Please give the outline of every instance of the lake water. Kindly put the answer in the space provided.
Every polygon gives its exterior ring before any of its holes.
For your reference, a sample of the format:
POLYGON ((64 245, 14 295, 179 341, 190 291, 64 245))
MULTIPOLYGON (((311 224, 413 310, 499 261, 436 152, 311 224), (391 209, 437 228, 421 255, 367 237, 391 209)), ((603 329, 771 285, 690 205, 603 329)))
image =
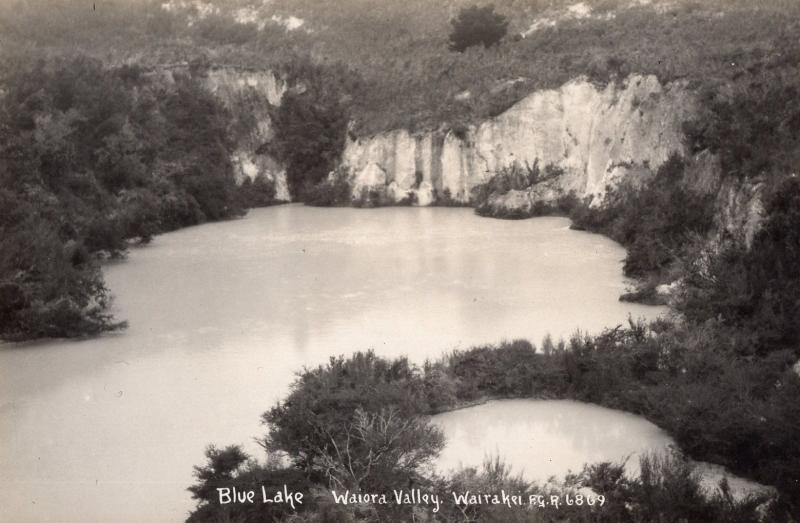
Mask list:
MULTIPOLYGON (((157 237, 149 246, 132 250, 128 258, 105 267, 106 281, 116 297, 116 315, 131 322, 125 332, 82 341, 51 341, 0 346, 0 521, 181 521, 194 504, 185 488, 192 483, 192 466, 202 463, 205 445, 242 443, 257 454, 253 438, 266 430, 259 423, 260 414, 285 395, 295 372, 305 365, 315 365, 334 355, 372 348, 383 356, 407 355, 417 363, 448 350, 519 337, 539 341, 547 333, 567 337, 577 328, 593 332, 625 322, 628 315, 652 318, 664 310, 617 301, 626 286, 620 270, 625 250, 602 236, 569 230, 566 218, 501 221, 476 217, 471 210, 438 208, 320 209, 292 205, 255 210, 244 219, 195 227, 157 237)), ((567 438, 571 445, 597 452, 616 441, 642 448, 663 443, 663 434, 641 429, 641 419, 588 405, 592 415, 550 414, 542 437, 567 438)), ((575 467, 585 452, 555 456, 553 474, 575 467)), ((501 422, 480 422, 481 430, 504 430, 501 422)), ((451 445, 445 453, 460 454, 465 447, 451 445)), ((511 431, 512 411, 502 415, 511 431)), ((543 469, 540 463, 525 470, 543 469)))
POLYGON ((512 399, 488 402, 482 405, 444 413, 433 417, 433 422, 442 428, 447 438, 447 446, 440 455, 437 465, 442 472, 458 469, 462 466, 480 467, 487 458, 499 456, 512 468, 512 475, 521 474, 524 478, 542 483, 552 476, 562 479, 566 471, 580 472, 584 464, 606 461, 619 462, 627 458, 626 470, 631 473, 638 471, 638 456, 649 451, 665 451, 673 442, 666 433, 645 419, 631 414, 576 401, 554 400, 512 399))
MULTIPOLYGON (((616 463, 625 461, 626 474, 637 477, 639 470, 639 458, 642 454, 654 452, 665 453, 678 447, 668 435, 654 424, 639 416, 586 403, 568 400, 507 399, 489 401, 483 404, 432 416, 432 422, 441 428, 446 436, 447 446, 440 454, 435 466, 440 472, 445 473, 464 467, 474 467, 480 470, 485 461, 499 456, 510 467, 513 476, 520 475, 527 480, 545 484, 553 476, 560 482, 567 471, 580 472, 586 463, 612 462, 616 463)), ((733 475, 724 467, 704 462, 694 462, 701 486, 709 492, 715 491, 723 477, 727 480, 733 497, 739 499, 754 494, 775 492, 770 487, 733 475)))

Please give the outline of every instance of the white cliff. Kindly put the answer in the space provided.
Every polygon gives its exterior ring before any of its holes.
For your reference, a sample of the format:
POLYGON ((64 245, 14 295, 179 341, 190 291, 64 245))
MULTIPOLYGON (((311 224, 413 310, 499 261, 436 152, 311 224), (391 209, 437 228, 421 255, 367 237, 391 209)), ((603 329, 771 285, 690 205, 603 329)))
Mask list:
POLYGON ((435 131, 413 135, 404 130, 385 132, 375 136, 348 141, 341 163, 351 172, 354 197, 368 190, 383 190, 391 201, 399 201, 414 193, 419 205, 428 205, 447 195, 458 202, 469 203, 472 188, 487 181, 500 167, 537 161, 542 165, 553 164, 566 172, 548 194, 574 191, 577 196, 602 197, 606 187, 628 173, 654 170, 674 152, 683 153, 681 125, 694 111, 694 99, 680 82, 663 87, 654 76, 634 76, 619 85, 613 84, 600 88, 582 79, 571 81, 559 88, 534 92, 500 115, 460 133, 435 131))
MULTIPOLYGON (((607 186, 615 186, 625 177, 635 181, 651 175, 673 153, 685 154, 682 138, 682 124, 696 112, 695 98, 682 82, 662 86, 654 76, 633 75, 622 83, 598 87, 583 79, 572 80, 559 88, 534 92, 498 116, 459 131, 411 133, 400 128, 369 137, 348 138, 341 162, 348 174, 354 200, 377 191, 384 202, 414 201, 419 206, 447 203, 471 204, 472 188, 489 180, 499 169, 515 164, 555 165, 564 171, 557 179, 525 189, 490 196, 490 205, 509 210, 529 210, 538 202, 548 203, 569 192, 601 202, 607 186)), ((270 109, 279 105, 288 87, 284 80, 271 72, 219 66, 207 69, 202 78, 203 85, 230 110, 234 118, 236 148, 232 157, 238 180, 263 176, 275 183, 277 199, 290 201, 285 168, 259 149, 273 138, 270 109)), ((706 152, 691 158, 687 180, 693 190, 717 194, 717 239, 732 236, 750 243, 762 216, 760 183, 724 181, 716 157, 706 152)))
POLYGON ((259 153, 259 149, 274 137, 269 112, 271 108, 279 105, 287 88, 286 83, 270 71, 258 71, 229 67, 218 67, 207 70, 203 79, 203 85, 231 111, 235 121, 233 133, 236 140, 236 148, 232 155, 232 159, 238 183, 246 177, 254 179, 258 176, 263 176, 275 184, 277 200, 290 201, 285 169, 267 154, 259 153))

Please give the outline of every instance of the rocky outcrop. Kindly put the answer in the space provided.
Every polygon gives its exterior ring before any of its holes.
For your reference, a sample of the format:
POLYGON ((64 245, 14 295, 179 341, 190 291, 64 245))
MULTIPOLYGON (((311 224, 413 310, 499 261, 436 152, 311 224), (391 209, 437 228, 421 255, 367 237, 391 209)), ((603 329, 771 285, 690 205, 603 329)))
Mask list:
POLYGON ((279 105, 288 87, 285 81, 271 71, 221 65, 194 67, 185 61, 171 64, 163 64, 147 72, 152 79, 165 85, 173 85, 178 77, 183 76, 198 82, 219 100, 230 112, 233 120, 231 134, 236 146, 231 156, 237 183, 241 183, 245 178, 254 179, 260 175, 275 184, 276 200, 289 201, 290 197, 284 167, 268 155, 261 152, 260 148, 271 141, 273 136, 270 114, 270 108, 279 105))
POLYGON ((719 240, 730 239, 744 244, 749 248, 760 227, 764 213, 764 209, 762 196, 764 185, 759 181, 743 180, 745 181, 722 182, 718 194, 716 217, 718 228, 719 240))
POLYGON ((559 88, 534 92, 497 117, 459 131, 440 131, 412 134, 402 129, 348 141, 342 160, 343 166, 350 171, 354 198, 367 191, 384 191, 389 200, 398 202, 413 194, 420 206, 447 199, 469 204, 473 188, 485 182, 503 167, 515 164, 550 164, 563 169, 563 176, 545 188, 534 188, 525 194, 514 193, 505 197, 507 205, 528 205, 572 191, 579 197, 602 197, 607 186, 633 172, 643 174, 655 169, 674 152, 683 153, 681 125, 694 111, 694 99, 680 82, 663 87, 655 77, 633 75, 620 85, 613 84, 600 88, 582 79, 572 81, 559 88))
POLYGON ((716 234, 711 239, 712 247, 719 246, 726 241, 731 240, 749 247, 760 226, 764 211, 762 198, 764 186, 762 180, 742 179, 724 177, 717 157, 708 151, 704 151, 691 158, 687 165, 685 180, 689 188, 700 193, 717 195, 715 205, 716 234))
POLYGON ((203 85, 223 103, 232 113, 234 120, 234 130, 236 148, 232 155, 232 159, 238 183, 246 177, 254 180, 257 176, 264 176, 275 184, 277 200, 290 201, 285 169, 267 154, 260 153, 259 149, 274 137, 269 112, 270 108, 279 105, 287 87, 286 83, 270 71, 258 71, 228 67, 210 68, 202 77, 203 85))

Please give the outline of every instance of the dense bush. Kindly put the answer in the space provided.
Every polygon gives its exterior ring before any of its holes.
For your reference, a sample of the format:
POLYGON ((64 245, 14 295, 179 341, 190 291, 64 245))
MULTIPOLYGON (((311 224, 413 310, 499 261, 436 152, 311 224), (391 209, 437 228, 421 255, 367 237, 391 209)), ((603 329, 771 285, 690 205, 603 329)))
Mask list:
POLYGON ((800 341, 800 257, 800 179, 793 175, 777 183, 766 197, 764 222, 749 247, 731 241, 724 244, 720 251, 697 259, 689 265, 683 295, 676 307, 693 323, 722 320, 723 324, 739 334, 740 343, 738 349, 746 353, 771 351, 786 348, 795 349, 800 341))
POLYGON ((315 185, 306 188, 304 196, 304 202, 309 205, 318 206, 348 206, 353 204, 351 187, 347 170, 341 167, 336 169, 332 175, 315 185))
POLYGON ((260 207, 272 205, 276 203, 276 189, 274 181, 268 178, 263 174, 259 174, 253 179, 246 177, 238 189, 238 198, 242 206, 249 208, 260 207))
POLYGON ((350 119, 347 90, 351 83, 358 80, 345 77, 350 73, 339 67, 318 65, 302 59, 298 64, 293 65, 289 71, 290 77, 301 83, 300 87, 285 94, 280 105, 272 111, 272 124, 275 130, 275 139, 269 144, 269 148, 276 158, 286 166, 287 179, 293 199, 303 200, 313 187, 322 182, 337 165, 345 144, 348 123, 350 119))
POLYGON ((0 100, 0 165, 2 248, 0 264, 0 285, 12 299, 0 311, 0 337, 14 340, 47 336, 75 336, 93 334, 124 325, 112 321, 108 313, 109 295, 103 283, 95 255, 104 252, 113 256, 123 255, 129 241, 148 241, 154 234, 188 225, 240 215, 243 207, 234 182, 230 156, 233 145, 227 133, 229 114, 191 78, 178 76, 174 85, 163 85, 141 74, 137 67, 107 68, 94 59, 78 57, 37 62, 20 68, 4 80, 5 94, 0 100))
POLYGON ((39 209, 3 188, 0 192, 0 313, 0 334, 7 340, 19 340, 33 337, 72 336, 97 333, 124 327, 122 323, 114 322, 106 311, 110 298, 96 264, 82 240, 63 241, 57 224, 41 215, 39 209))
POLYGON ((688 187, 684 178, 685 164, 679 156, 673 155, 658 170, 654 178, 638 187, 631 182, 610 189, 599 209, 579 205, 571 214, 575 227, 607 235, 628 249, 623 269, 626 275, 641 277, 664 270, 681 257, 694 237, 707 233, 713 225, 714 207, 714 195, 696 192, 688 187))
POLYGON ((791 49, 778 49, 775 55, 770 55, 754 66, 754 71, 762 75, 746 84, 734 87, 732 94, 730 88, 706 89, 702 92, 701 114, 684 124, 686 140, 692 152, 708 150, 718 155, 723 172, 727 176, 743 179, 761 176, 780 176, 793 171, 800 162, 800 94, 798 88, 798 77, 797 72, 777 70, 774 61, 790 59, 800 60, 800 50, 791 49))
POLYGON ((303 373, 285 402, 273 408, 264 415, 264 421, 271 427, 266 443, 269 449, 287 451, 301 468, 311 467, 322 452, 334 443, 342 443, 337 439, 344 434, 359 410, 374 414, 391 408, 396 416, 407 417, 423 412, 421 401, 423 397, 419 377, 411 364, 405 358, 390 362, 382 359, 370 352, 357 354, 350 358, 332 358, 327 366, 316 368, 303 373))

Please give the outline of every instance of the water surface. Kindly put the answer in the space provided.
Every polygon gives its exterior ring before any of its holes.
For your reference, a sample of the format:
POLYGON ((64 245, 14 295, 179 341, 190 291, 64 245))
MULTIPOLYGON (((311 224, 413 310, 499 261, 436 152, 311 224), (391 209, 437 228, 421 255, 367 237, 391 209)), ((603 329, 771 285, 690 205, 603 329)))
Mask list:
MULTIPOLYGON (((194 505, 185 489, 192 481, 192 466, 202 462, 205 445, 244 443, 250 451, 258 452, 252 438, 264 432, 259 415, 286 394, 294 373, 304 365, 317 365, 333 355, 371 348, 383 356, 409 355, 415 363, 440 355, 444 350, 519 337, 538 341, 547 333, 567 337, 578 327, 592 332, 625 322, 628 315, 653 317, 663 310, 617 301, 626 286, 620 270, 625 250, 604 237, 569 230, 566 218, 507 221, 478 218, 468 209, 415 208, 359 209, 318 209, 293 205, 256 210, 243 219, 190 228, 158 237, 147 247, 134 249, 126 260, 106 266, 106 281, 116 297, 116 315, 131 322, 126 332, 83 341, 52 341, 0 346, 0 519, 18 521, 180 521, 194 505)), ((598 437, 583 430, 577 437, 598 437)))
POLYGON ((631 414, 577 401, 559 400, 512 399, 495 401, 434 416, 431 420, 443 430, 447 439, 447 445, 440 455, 437 466, 444 472, 465 467, 481 467, 484 461, 499 456, 512 468, 512 473, 541 483, 553 476, 561 480, 567 471, 579 472, 585 463, 626 461, 626 471, 633 472, 638 470, 638 458, 642 453, 666 451, 674 443, 665 432, 645 419, 631 414))
MULTIPOLYGON (((498 457, 511 468, 512 475, 542 484, 554 477, 559 484, 568 471, 579 473, 585 464, 602 462, 625 463, 625 473, 632 477, 639 475, 639 457, 649 453, 665 453, 679 449, 674 441, 660 428, 643 418, 632 414, 577 401, 565 400, 510 399, 490 401, 483 404, 433 416, 431 421, 443 430, 447 443, 434 466, 443 474, 466 467, 481 469, 485 461, 498 457)), ((774 489, 732 474, 723 467, 703 462, 693 462, 701 487, 709 493, 715 492, 722 478, 727 479, 732 497, 740 499, 752 494, 773 493, 774 489)))

